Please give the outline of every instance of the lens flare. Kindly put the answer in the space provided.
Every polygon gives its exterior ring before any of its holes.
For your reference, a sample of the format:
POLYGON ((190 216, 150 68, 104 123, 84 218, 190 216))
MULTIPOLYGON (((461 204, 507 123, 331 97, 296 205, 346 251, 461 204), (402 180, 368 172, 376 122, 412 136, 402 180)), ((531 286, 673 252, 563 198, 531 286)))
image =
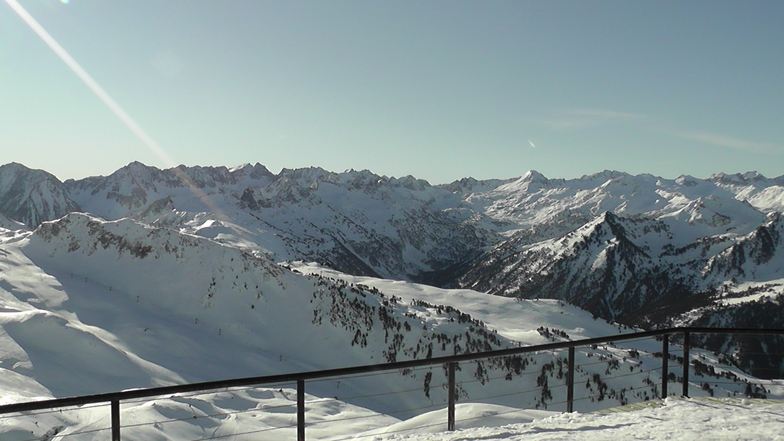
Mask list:
MULTIPOLYGON (((144 145, 168 167, 170 167, 172 171, 194 194, 204 204, 215 214, 219 217, 224 217, 222 211, 215 206, 210 199, 183 170, 174 167, 174 162, 155 140, 150 137, 142 128, 67 52, 16 0, 4 0, 20 17, 91 90, 136 136, 144 145)), ((69 0, 60 0, 65 4, 69 0)))
POLYGON ((68 53, 16 0, 4 0, 20 17, 91 90, 150 150, 168 166, 174 166, 173 162, 163 150, 122 108, 68 53))

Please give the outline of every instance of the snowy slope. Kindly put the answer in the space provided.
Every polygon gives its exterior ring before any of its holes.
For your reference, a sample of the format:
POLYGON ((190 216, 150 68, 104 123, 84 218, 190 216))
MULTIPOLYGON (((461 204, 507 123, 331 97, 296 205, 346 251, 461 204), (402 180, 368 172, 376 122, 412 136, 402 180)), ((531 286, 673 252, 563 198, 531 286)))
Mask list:
POLYGON ((685 400, 669 398, 658 405, 632 411, 588 414, 566 413, 537 418, 532 422, 528 422, 529 418, 521 417, 521 421, 502 426, 489 424, 482 426, 482 417, 467 421, 467 428, 453 432, 444 432, 443 415, 433 415, 421 422, 423 426, 429 426, 426 430, 405 431, 406 427, 390 429, 387 436, 376 435, 363 439, 422 441, 480 441, 600 440, 631 440, 635 439, 654 440, 781 440, 784 427, 784 403, 750 400, 685 400))
POLYGON ((364 171, 332 172, 315 167, 270 173, 262 164, 234 167, 179 167, 162 170, 135 162, 109 175, 61 183, 48 173, 11 163, 0 168, 0 209, 7 216, 0 223, 17 231, 20 221, 33 226, 77 210, 105 220, 133 219, 162 230, 205 238, 270 261, 314 261, 345 273, 419 282, 450 288, 468 288, 507 296, 564 299, 603 318, 646 327, 669 323, 721 322, 730 325, 752 313, 734 311, 769 308, 778 311, 782 296, 780 214, 784 207, 784 177, 771 179, 753 172, 738 175, 716 174, 705 180, 683 175, 675 179, 607 171, 575 179, 550 179, 532 170, 517 178, 479 181, 469 178, 436 187, 413 177, 391 178, 364 171))
MULTIPOLYGON (((236 167, 179 167, 163 171, 134 162, 112 174, 61 183, 53 175, 13 163, 0 167, 0 286, 3 357, 0 362, 9 386, 8 400, 279 372, 362 364, 515 345, 620 332, 594 315, 632 325, 691 324, 710 326, 784 326, 784 220, 784 177, 770 179, 752 172, 741 175, 716 174, 705 180, 683 175, 674 180, 608 171, 572 180, 550 179, 533 170, 518 178, 480 181, 469 178, 436 187, 414 177, 392 178, 354 170, 336 173, 318 168, 283 170, 275 175, 259 164, 236 167), (412 284, 413 280, 462 290, 443 290, 412 284), (103 358, 114 375, 89 360, 103 358), (553 299, 521 302, 513 297, 553 299)), ((418 397, 356 403, 382 412, 407 402, 429 407, 443 400, 443 372, 433 371, 431 397, 424 394, 425 372, 411 372, 381 380, 391 388, 423 390, 418 397)), ((743 367, 781 366, 780 356, 738 340, 724 339, 704 343, 727 352, 743 367), (763 353, 763 359, 746 356, 750 352, 763 353)), ((488 378, 524 375, 518 368, 485 363, 461 374, 483 387, 466 386, 467 397, 491 396, 506 385, 488 378)), ((534 377, 523 380, 535 393, 500 404, 557 407, 534 377)), ((362 379, 316 390, 316 396, 341 396, 380 382, 362 379)), ((642 386, 642 376, 629 383, 606 384, 616 403, 645 399, 645 392, 620 395, 620 389, 642 386)), ((558 377, 557 357, 526 359, 528 372, 556 362, 545 374, 551 383, 558 377)), ((598 400, 600 391, 593 375, 604 370, 580 374, 591 386, 582 398, 598 400)), ((656 345, 636 348, 646 353, 638 369, 657 366, 656 345)), ((622 349, 599 348, 607 359, 624 360, 622 349)), ((745 384, 729 387, 730 394, 744 391, 745 384)), ((782 342, 770 341, 764 347, 778 347, 782 342)), ((607 407, 607 396, 594 406, 607 407)))
MULTIPOLYGON (((56 396, 92 393, 132 387, 339 367, 507 347, 514 344, 455 308, 434 312, 420 305, 405 304, 377 290, 317 276, 305 276, 281 267, 264 258, 202 238, 125 220, 109 222, 81 214, 71 214, 57 221, 42 224, 35 232, 15 235, 5 242, 2 327, 7 336, 4 368, 26 375, 56 396), (112 360, 107 366, 94 365, 96 359, 112 360), (59 336, 55 341, 43 337, 50 332, 59 336)), ((355 385, 345 383, 342 390, 361 389, 387 382, 396 389, 409 382, 421 387, 423 374, 409 373, 402 376, 394 374, 387 379, 357 380, 355 385)), ((425 393, 399 399, 432 402, 425 393)), ((432 399, 444 397, 439 387, 432 399)), ((388 400, 382 406, 400 405, 388 400)), ((502 366, 490 370, 505 371, 502 366)))
MULTIPOLYGON (((0 339, 5 402, 110 391, 128 388, 376 363, 618 333, 629 330, 594 318, 589 313, 557 301, 523 301, 466 290, 447 290, 405 282, 348 275, 314 264, 279 265, 263 254, 249 252, 208 238, 125 219, 110 221, 74 212, 58 220, 42 224, 34 232, 4 230, 0 263, 0 339)), ((316 419, 337 421, 354 416, 358 419, 336 431, 326 423, 322 432, 330 436, 386 427, 431 409, 442 408, 446 400, 443 369, 429 368, 314 383, 307 387, 316 419)), ((291 384, 275 388, 257 388, 212 393, 196 397, 174 397, 133 404, 123 409, 123 421, 162 421, 159 426, 139 425, 135 437, 145 440, 155 432, 165 439, 209 437, 213 434, 248 433, 245 439, 258 439, 259 430, 290 426, 293 415, 251 411, 291 403, 291 384), (218 417, 226 410, 241 412, 230 418, 218 417), (190 415, 200 416, 193 421, 173 424, 190 415)), ((563 410, 564 354, 543 353, 465 364, 458 374, 461 401, 519 408, 563 410)), ((645 400, 656 395, 659 342, 651 341, 579 349, 576 375, 578 408, 584 411, 645 400)), ((693 372, 693 395, 743 395, 747 389, 777 397, 782 392, 739 371, 711 353, 694 350, 694 357, 731 381, 693 372)), ((59 427, 70 433, 106 427, 106 409, 69 412, 33 419, 4 419, 0 431, 11 439, 32 432, 40 436, 59 427)), ((672 361, 672 373, 679 375, 678 362, 672 361)), ((269 429, 270 440, 281 434, 269 429)))

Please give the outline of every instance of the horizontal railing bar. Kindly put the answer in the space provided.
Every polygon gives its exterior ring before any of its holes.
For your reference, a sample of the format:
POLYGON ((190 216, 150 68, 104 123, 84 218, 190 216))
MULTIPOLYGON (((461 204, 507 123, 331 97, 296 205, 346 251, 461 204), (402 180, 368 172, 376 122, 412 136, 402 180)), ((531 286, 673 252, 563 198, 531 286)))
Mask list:
POLYGON ((86 404, 107 403, 142 398, 149 398, 183 393, 205 391, 235 387, 262 386, 266 384, 283 383, 346 376, 363 373, 403 369, 457 362, 469 361, 575 347, 671 334, 686 332, 699 333, 751 334, 766 335, 784 335, 784 329, 724 328, 692 327, 675 327, 654 330, 628 333, 577 340, 571 340, 530 346, 509 348, 483 352, 445 356, 388 363, 337 368, 322 370, 239 378, 141 389, 136 389, 82 396, 52 399, 4 405, 0 406, 0 414, 85 405, 86 404))

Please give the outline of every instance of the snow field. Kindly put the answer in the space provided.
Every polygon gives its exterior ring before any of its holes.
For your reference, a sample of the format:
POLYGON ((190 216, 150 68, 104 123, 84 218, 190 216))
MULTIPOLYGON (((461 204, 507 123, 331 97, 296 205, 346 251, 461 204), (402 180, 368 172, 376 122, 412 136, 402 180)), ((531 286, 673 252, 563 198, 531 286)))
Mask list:
POLYGON ((660 405, 631 411, 606 413, 561 413, 531 422, 518 423, 497 427, 479 427, 450 432, 422 434, 395 434, 370 438, 375 441, 405 440, 410 441, 528 441, 560 440, 601 441, 608 440, 703 440, 714 441, 737 440, 784 440, 784 405, 780 400, 698 399, 679 399, 672 397, 659 401, 660 405))
MULTIPOLYGON (((19 378, 19 387, 7 383, 10 399, 71 395, 138 387, 376 363, 391 359, 390 351, 400 359, 424 356, 426 344, 434 343, 434 356, 445 355, 497 339, 495 346, 539 344, 568 338, 576 339, 631 331, 557 301, 520 301, 467 290, 447 290, 403 282, 350 276, 309 264, 293 262, 291 271, 270 261, 206 239, 148 227, 129 220, 110 222, 74 214, 27 238, 14 238, 5 244, 0 277, 1 368, 19 378), (476 337, 484 333, 492 337, 484 342, 476 337)), ((361 376, 307 384, 309 431, 314 436, 337 437, 394 426, 400 431, 426 426, 440 430, 445 399, 443 367, 438 366, 376 376, 361 376), (434 410, 432 425, 425 415, 434 410)), ((291 429, 291 411, 247 413, 265 404, 243 392, 229 392, 230 399, 218 392, 197 397, 175 397, 128 405, 123 414, 140 439, 201 439, 219 436, 231 439, 259 439, 262 433, 291 429)), ((506 423, 509 415, 527 419, 524 409, 565 410, 565 351, 526 356, 527 368, 514 373, 491 361, 462 363, 458 376, 461 421, 466 422, 492 415, 494 424, 506 423)), ((655 397, 660 381, 660 342, 651 340, 577 349, 576 409, 585 412, 655 397)), ((67 419, 14 423, 1 429, 21 440, 28 429, 39 439, 58 427, 83 434, 85 440, 106 428, 106 409, 67 419)), ((694 372, 690 395, 742 396, 749 377, 723 364, 710 353, 693 349, 691 358, 736 376, 737 382, 694 372)), ((287 403, 273 393, 266 409, 287 403)), ((765 385, 767 396, 780 396, 782 390, 765 385)), ((675 359, 669 369, 676 377, 682 374, 675 359)), ((670 382, 670 393, 680 390, 679 384, 670 382)), ((679 349, 674 343, 669 351, 677 357, 679 349)))

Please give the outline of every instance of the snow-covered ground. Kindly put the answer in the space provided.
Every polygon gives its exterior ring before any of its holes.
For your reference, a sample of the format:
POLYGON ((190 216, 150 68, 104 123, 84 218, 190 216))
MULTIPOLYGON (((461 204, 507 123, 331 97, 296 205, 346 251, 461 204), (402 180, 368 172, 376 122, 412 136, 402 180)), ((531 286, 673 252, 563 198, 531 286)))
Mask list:
POLYGON ((582 413, 553 413, 529 414, 534 420, 499 426, 489 425, 481 427, 482 419, 478 418, 471 423, 469 428, 461 429, 459 420, 455 432, 435 431, 444 430, 443 415, 434 413, 421 417, 419 422, 423 425, 431 424, 430 429, 404 432, 397 426, 392 426, 384 431, 387 435, 376 435, 365 438, 370 440, 443 441, 496 441, 580 440, 584 441, 605 440, 784 440, 784 402, 779 400, 719 399, 706 398, 688 399, 670 397, 664 400, 651 401, 637 409, 627 411, 582 413))
MULTIPOLYGON (((456 431, 446 431, 446 409, 437 410, 402 421, 338 401, 307 395, 307 440, 431 441, 652 440, 784 440, 784 400, 720 398, 687 398, 673 397, 590 413, 571 413, 521 409, 496 405, 467 403, 456 405, 456 431)), ((142 403, 123 404, 121 436, 123 440, 134 441, 150 440, 173 441, 216 439, 238 441, 258 441, 294 439, 296 435, 295 391, 289 388, 276 390, 255 388, 192 396, 179 396, 142 403)), ((75 411, 36 413, 24 419, 0 417, 3 441, 94 441, 108 439, 110 426, 108 406, 99 406, 75 411)))

